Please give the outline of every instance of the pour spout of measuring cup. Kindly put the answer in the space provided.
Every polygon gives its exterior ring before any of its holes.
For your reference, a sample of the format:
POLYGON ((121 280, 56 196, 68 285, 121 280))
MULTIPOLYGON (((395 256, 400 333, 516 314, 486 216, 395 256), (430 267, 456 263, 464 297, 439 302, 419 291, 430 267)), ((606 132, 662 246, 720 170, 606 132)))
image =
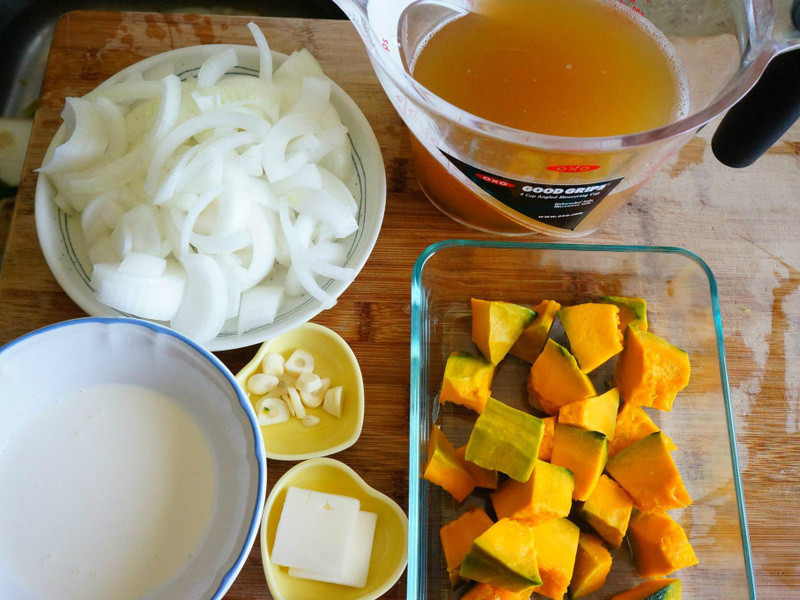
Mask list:
POLYGON ((754 162, 785 134, 788 129, 800 118, 800 37, 797 33, 800 29, 800 0, 794 0, 788 14, 795 29, 790 40, 776 42, 776 54, 769 63, 760 78, 747 94, 729 110, 718 127, 712 139, 712 150, 718 160, 729 167, 740 168, 748 166, 754 162))

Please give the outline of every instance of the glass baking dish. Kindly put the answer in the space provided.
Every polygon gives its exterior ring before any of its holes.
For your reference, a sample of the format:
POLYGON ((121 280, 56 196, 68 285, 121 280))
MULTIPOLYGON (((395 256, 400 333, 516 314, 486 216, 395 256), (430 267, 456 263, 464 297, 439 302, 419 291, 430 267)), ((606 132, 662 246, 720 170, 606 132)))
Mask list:
MULTIPOLYGON (((426 458, 426 446, 432 423, 437 423, 456 447, 466 443, 476 417, 473 412, 450 403, 440 406, 437 398, 447 356, 453 349, 478 352, 471 340, 470 297, 500 300, 531 306, 546 298, 568 305, 592 301, 603 295, 641 296, 647 300, 650 330, 688 352, 692 368, 691 382, 677 397, 672 412, 647 411, 679 448, 672 455, 695 502, 689 508, 669 512, 684 527, 698 557, 699 565, 676 572, 682 583, 684 598, 752 599, 756 597, 730 401, 717 288, 711 269, 697 256, 681 248, 662 247, 484 242, 452 240, 432 245, 421 254, 413 271, 411 362, 408 600, 457 598, 462 590, 451 591, 439 537, 439 528, 471 506, 492 506, 486 490, 478 490, 460 505, 447 492, 421 478, 426 458)), ((499 366, 492 388, 492 396, 517 408, 527 408, 525 384, 530 365, 509 356, 499 366)), ((640 583, 623 541, 622 550, 612 551, 614 562, 605 586, 587 599, 604 599, 640 583)), ((600 384, 609 380, 613 361, 591 375, 600 384)), ((557 341, 564 336, 557 321, 552 334, 557 341)))

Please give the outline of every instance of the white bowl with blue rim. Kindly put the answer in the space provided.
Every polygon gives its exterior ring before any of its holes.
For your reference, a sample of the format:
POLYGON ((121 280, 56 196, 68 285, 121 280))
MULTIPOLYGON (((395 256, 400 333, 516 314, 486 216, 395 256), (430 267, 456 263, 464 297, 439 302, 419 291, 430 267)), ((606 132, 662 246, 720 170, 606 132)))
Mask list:
MULTIPOLYGON (((367 119, 355 103, 336 83, 332 82, 331 100, 348 132, 355 175, 348 184, 358 205, 357 220, 359 229, 345 240, 347 244, 347 257, 342 266, 353 269, 357 275, 367 260, 376 242, 383 220, 386 198, 386 175, 380 147, 367 119)), ((53 200, 56 191, 46 177, 38 177, 35 197, 35 221, 40 244, 47 263, 57 281, 74 302, 91 316, 129 316, 98 301, 91 286, 92 263, 89 259, 80 223, 80 216, 70 216, 59 208, 53 200)), ((150 57, 128 67, 102 83, 100 87, 120 82, 133 75, 140 75, 169 64, 182 80, 195 77, 202 63, 211 55, 227 48, 235 48, 240 64, 228 73, 254 76, 258 74, 258 53, 254 46, 213 44, 181 48, 150 57)), ((239 334, 234 325, 225 329, 213 340, 204 345, 212 351, 235 349, 261 343, 307 322, 323 310, 323 304, 306 293, 300 296, 285 299, 275 319, 270 324, 256 325, 239 334)), ((352 282, 332 280, 320 281, 320 285, 332 298, 338 298, 352 282)), ((66 131, 63 124, 55 135, 46 153, 42 164, 47 164, 55 148, 65 141, 66 131)), ((272 51, 273 63, 277 67, 286 60, 287 55, 272 51)))
MULTIPOLYGON (((70 444, 59 444, 60 434, 47 438, 30 454, 12 454, 32 437, 53 427, 53 422, 41 419, 55 410, 83 410, 73 399, 88 389, 113 389, 99 386, 131 386, 174 400, 174 410, 195 424, 211 467, 205 474, 208 503, 191 552, 171 557, 164 548, 179 547, 168 537, 192 525, 178 522, 191 513, 194 470, 191 459, 179 464, 170 452, 156 454, 155 462, 173 460, 166 474, 181 473, 181 487, 172 484, 171 495, 156 493, 155 481, 135 472, 150 448, 182 444, 165 432, 180 431, 147 422, 147 428, 127 420, 116 421, 116 433, 105 449, 110 453, 126 446, 128 435, 145 435, 140 455, 114 464, 126 465, 121 484, 115 476, 102 480, 110 490, 133 481, 145 483, 121 500, 126 508, 110 514, 91 508, 111 491, 83 484, 109 465, 93 455, 67 472, 0 491, 0 503, 12 506, 23 518, 0 517, 0 596, 22 600, 112 597, 99 593, 90 578, 102 578, 106 590, 123 587, 113 598, 216 600, 223 597, 240 571, 255 540, 264 507, 267 470, 260 429, 254 411, 229 370, 214 355, 182 335, 160 325, 134 319, 94 317, 63 322, 30 333, 0 348, 0 473, 15 473, 24 479, 45 460, 61 461, 61 455, 73 451, 70 444), (132 535, 112 535, 141 501, 151 502, 158 526, 150 531, 151 556, 162 553, 158 561, 171 562, 179 566, 141 595, 117 578, 129 576, 134 564, 108 564, 103 572, 94 572, 74 556, 64 556, 75 540, 65 541, 65 535, 96 535, 99 526, 108 533, 109 555, 123 551, 139 560, 148 547, 142 545, 144 521, 133 523, 132 535), (55 584, 58 593, 47 592, 47 564, 70 572, 55 584), (69 494, 78 495, 78 510, 67 510, 69 494), (32 511, 18 505, 41 503, 47 510, 32 511), (65 491, 65 481, 79 482, 65 491), (47 555, 36 555, 44 546, 47 555), (49 518, 50 510, 60 518, 49 518), (80 593, 81 585, 90 592, 80 593)), ((81 550, 99 565, 109 559, 90 548, 81 550)), ((72 435, 66 418, 53 431, 72 435)), ((75 437, 92 431, 75 424, 75 437)), ((98 420, 118 415, 112 410, 101 417, 97 409, 98 420)))

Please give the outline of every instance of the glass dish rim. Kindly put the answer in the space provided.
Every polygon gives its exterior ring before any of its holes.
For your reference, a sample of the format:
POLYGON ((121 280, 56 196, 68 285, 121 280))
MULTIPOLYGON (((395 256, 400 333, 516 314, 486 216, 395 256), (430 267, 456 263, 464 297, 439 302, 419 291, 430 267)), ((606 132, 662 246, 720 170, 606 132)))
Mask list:
POLYGON ((417 551, 419 543, 420 519, 420 479, 417 475, 420 456, 420 440, 419 429, 421 393, 419 374, 423 367, 420 353, 422 321, 425 305, 422 282, 422 275, 426 261, 442 250, 453 248, 483 248, 625 253, 637 252, 681 255, 699 266, 708 277, 720 374, 720 380, 726 415, 733 476, 749 597, 753 600, 757 599, 748 524, 747 522, 729 383, 717 283, 713 272, 705 261, 693 252, 676 246, 555 243, 452 239, 437 242, 427 247, 416 260, 412 271, 411 296, 409 439, 409 480, 408 503, 409 511, 407 583, 407 600, 420 600, 416 595, 421 567, 417 551))

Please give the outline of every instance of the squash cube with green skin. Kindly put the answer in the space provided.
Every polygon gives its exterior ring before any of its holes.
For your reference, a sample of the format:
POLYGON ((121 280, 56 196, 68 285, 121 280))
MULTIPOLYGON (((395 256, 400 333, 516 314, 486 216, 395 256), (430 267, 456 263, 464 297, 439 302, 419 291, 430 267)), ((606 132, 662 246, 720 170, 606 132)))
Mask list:
POLYGON ((606 464, 607 456, 607 439, 604 434, 557 423, 555 427, 554 442, 551 463, 567 468, 573 473, 575 486, 573 492, 573 500, 585 501, 593 492, 606 464))
POLYGON ((573 474, 567 469, 537 459, 536 465, 530 478, 525 482, 519 482, 512 479, 506 480, 491 496, 492 503, 498 518, 506 517, 534 524, 555 518, 568 516, 572 507, 572 493, 574 486, 573 474))
POLYGON ((618 548, 621 544, 627 529, 633 505, 631 498, 619 485, 603 473, 594 490, 581 509, 581 514, 590 526, 612 546, 618 548))
POLYGON ((536 312, 524 307, 511 303, 499 301, 488 301, 472 298, 471 302, 472 314, 472 339, 487 359, 495 365, 499 364, 523 332, 536 318, 536 312))
POLYGON ((539 573, 533 526, 509 519, 501 519, 472 542, 472 546, 462 561, 460 572, 462 578, 489 584, 511 591, 518 592, 542 583, 539 573))
POLYGON ((623 350, 623 337, 619 330, 619 308, 613 305, 598 303, 587 303, 563 308, 557 313, 569 341, 571 351, 584 373, 589 373, 623 350))
POLYGON ((533 308, 537 315, 533 322, 525 328, 509 351, 513 356, 532 364, 543 350, 558 311, 561 307, 560 303, 550 300, 545 300, 533 308))
POLYGON ((660 432, 656 432, 638 441, 610 458, 606 466, 607 472, 630 496, 636 508, 643 511, 653 511, 683 508, 692 503, 692 499, 686 489, 679 472, 671 456, 666 436, 660 432))
POLYGON ((679 579, 653 579, 644 582, 632 589, 613 596, 610 600, 681 600, 681 583, 679 579))
POLYGON ((544 431, 542 440, 539 451, 538 457, 540 460, 550 462, 552 455, 552 450, 554 438, 554 431, 557 417, 555 416, 541 418, 544 424, 544 431))
POLYGON ((615 387, 601 395, 592 397, 563 406, 559 411, 558 422, 588 430, 595 431, 605 434, 609 441, 613 440, 619 406, 619 393, 615 387))
POLYGON ((440 530, 440 538, 447 566, 448 574, 451 582, 451 586, 455 588, 461 580, 459 573, 461 563, 471 547, 474 540, 490 528, 494 523, 482 509, 473 507, 456 519, 445 524, 440 530))
POLYGON ((528 382, 529 402, 536 408, 542 410, 551 416, 557 414, 562 406, 597 395, 595 388, 586 374, 581 371, 576 360, 568 350, 549 338, 544 349, 532 365, 528 382))
POLYGON ((536 592, 553 600, 561 600, 567 592, 568 586, 573 576, 580 534, 579 527, 566 518, 548 520, 533 527, 537 546, 538 568, 543 584, 533 590, 536 592))
POLYGON ((510 407, 490 397, 474 426, 467 444, 465 459, 486 469, 497 470, 506 474, 513 479, 523 482, 529 479, 534 467, 543 435, 544 427, 542 420, 530 414, 510 407))
POLYGON ((439 396, 439 403, 451 402, 462 405, 480 414, 490 394, 490 389, 496 367, 484 358, 465 352, 457 351, 451 353, 447 360, 441 390, 439 396))
POLYGON ((479 583, 470 588, 459 600, 530 600, 531 593, 531 589, 526 589, 519 592, 513 592, 484 583, 479 583))
POLYGON ((433 424, 428 445, 428 456, 423 478, 441 487, 451 494, 457 501, 461 502, 472 492, 475 486, 473 479, 467 470, 463 460, 458 457, 456 450, 437 426, 433 424))
POLYGON ((628 541, 632 552, 637 573, 640 577, 646 579, 666 576, 680 569, 697 564, 698 560, 683 528, 665 512, 657 512, 647 513, 634 510, 631 517, 628 533, 628 541))
POLYGON ((569 588, 569 597, 574 600, 588 595, 598 590, 603 586, 610 571, 612 563, 612 557, 600 538, 591 533, 581 531, 579 540, 573 576, 569 588))
MULTIPOLYGON (((660 431, 659 427, 655 424, 643 408, 631 403, 624 403, 617 415, 614 436, 609 445, 609 457, 613 456, 634 443, 653 433, 660 431)), ((670 450, 676 450, 677 446, 666 436, 666 441, 670 450)))
POLYGON ((614 385, 618 388, 623 401, 667 411, 671 408, 677 393, 688 385, 691 371, 689 359, 686 352, 655 335, 629 326, 625 334, 625 347, 616 364, 613 377, 614 385))
POLYGON ((470 461, 466 460, 466 444, 456 449, 457 456, 464 461, 464 465, 474 481, 476 487, 496 490, 498 486, 498 471, 486 469, 475 464, 470 461))
POLYGON ((629 323, 642 331, 647 331, 648 327, 646 307, 647 307, 646 300, 638 297, 604 296, 599 299, 601 303, 613 304, 619 308, 619 328, 623 335, 629 323))

